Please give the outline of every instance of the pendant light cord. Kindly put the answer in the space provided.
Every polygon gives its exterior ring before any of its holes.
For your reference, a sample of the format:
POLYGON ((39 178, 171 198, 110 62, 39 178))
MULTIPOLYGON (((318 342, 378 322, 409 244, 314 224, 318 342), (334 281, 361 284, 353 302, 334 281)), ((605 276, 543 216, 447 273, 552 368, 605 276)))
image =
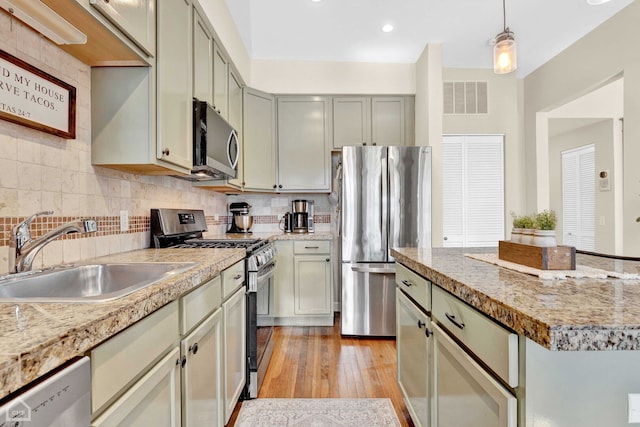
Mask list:
POLYGON ((506 33, 506 0, 503 0, 503 28, 506 33))

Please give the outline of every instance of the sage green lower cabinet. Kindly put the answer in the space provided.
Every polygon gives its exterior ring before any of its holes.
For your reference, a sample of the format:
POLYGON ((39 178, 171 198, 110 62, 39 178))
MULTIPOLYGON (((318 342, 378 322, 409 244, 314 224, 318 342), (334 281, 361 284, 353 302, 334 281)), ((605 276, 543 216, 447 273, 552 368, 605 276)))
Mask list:
POLYGON ((182 427, 195 427, 204 425, 217 426, 223 426, 223 381, 222 366, 223 334, 222 330, 223 324, 221 303, 222 299, 222 291, 221 276, 217 276, 180 298, 181 328, 182 339, 180 343, 182 372, 182 427))
POLYGON ((276 263, 277 267, 274 279, 274 316, 276 325, 325 326, 333 325, 332 294, 331 241, 325 240, 275 241, 276 251, 276 263))
POLYGON ((228 423, 237 402, 241 394, 246 382, 246 302, 245 287, 243 286, 222 304, 223 309, 224 365, 224 425, 228 423))
POLYGON ((397 319, 396 323, 397 369, 398 383, 408 410, 415 426, 420 427, 427 427, 431 425, 431 410, 430 405, 432 382, 432 346, 431 321, 428 315, 406 296, 399 288, 396 294, 396 313, 397 319))
MULTIPOLYGON (((232 410, 244 384, 245 338, 244 331, 245 320, 244 286, 240 288, 223 304, 221 275, 204 282, 196 288, 126 329, 91 351, 93 426, 173 426, 177 427, 222 426, 229 420, 225 418, 225 401, 229 400, 232 410), (228 372, 230 381, 237 377, 231 393, 225 396, 226 387, 225 366, 228 372), (230 338, 223 332, 226 324, 230 338)), ((241 262, 222 272, 227 274, 231 283, 241 262)))
POLYGON ((93 427, 131 426, 179 427, 181 423, 180 388, 180 349, 176 347, 163 358, 100 416, 91 423, 93 427))
POLYGON ((192 332, 181 341, 181 354, 186 356, 182 379, 182 389, 183 427, 197 427, 205 425, 216 426, 224 426, 223 417, 224 413, 222 391, 223 378, 221 369, 222 353, 222 310, 220 307, 192 332))
POLYGON ((90 352, 92 381, 92 410, 94 421, 93 425, 100 426, 118 425, 121 419, 155 419, 152 407, 158 405, 168 408, 170 416, 160 425, 180 425, 180 380, 179 359, 178 302, 172 302, 121 332, 90 352))

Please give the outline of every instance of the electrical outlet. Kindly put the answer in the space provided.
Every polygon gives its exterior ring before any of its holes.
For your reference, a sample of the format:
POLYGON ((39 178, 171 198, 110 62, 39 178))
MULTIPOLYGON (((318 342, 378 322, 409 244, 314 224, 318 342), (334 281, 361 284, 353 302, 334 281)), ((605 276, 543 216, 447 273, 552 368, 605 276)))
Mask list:
POLYGON ((640 423, 640 394, 636 393, 628 393, 628 424, 636 423, 640 423))
POLYGON ((129 224, 128 211, 126 210, 121 210, 120 213, 120 231, 124 232, 129 230, 129 224))

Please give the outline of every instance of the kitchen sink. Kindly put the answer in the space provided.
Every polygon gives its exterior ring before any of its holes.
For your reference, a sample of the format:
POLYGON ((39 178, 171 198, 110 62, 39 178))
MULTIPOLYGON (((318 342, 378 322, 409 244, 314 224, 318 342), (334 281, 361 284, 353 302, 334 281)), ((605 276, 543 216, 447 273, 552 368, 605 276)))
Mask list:
POLYGON ((0 276, 0 302, 43 302, 47 303, 72 302, 102 302, 116 299, 151 285, 176 274, 181 273, 196 265, 196 263, 165 263, 141 262, 139 263, 115 263, 64 265, 50 269, 0 276))

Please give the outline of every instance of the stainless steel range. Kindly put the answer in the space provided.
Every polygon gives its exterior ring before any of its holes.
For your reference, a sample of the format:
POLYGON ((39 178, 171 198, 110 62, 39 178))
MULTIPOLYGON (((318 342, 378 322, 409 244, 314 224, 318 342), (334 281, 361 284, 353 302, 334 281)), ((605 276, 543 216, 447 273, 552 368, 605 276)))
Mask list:
POLYGON ((204 239, 203 232, 207 231, 205 216, 203 210, 169 209, 151 209, 151 246, 157 248, 246 248, 245 269, 245 279, 247 290, 247 382, 243 395, 245 399, 256 398, 272 353, 274 324, 272 303, 273 293, 273 276, 275 272, 275 246, 267 240, 238 238, 204 239))

